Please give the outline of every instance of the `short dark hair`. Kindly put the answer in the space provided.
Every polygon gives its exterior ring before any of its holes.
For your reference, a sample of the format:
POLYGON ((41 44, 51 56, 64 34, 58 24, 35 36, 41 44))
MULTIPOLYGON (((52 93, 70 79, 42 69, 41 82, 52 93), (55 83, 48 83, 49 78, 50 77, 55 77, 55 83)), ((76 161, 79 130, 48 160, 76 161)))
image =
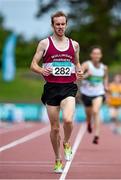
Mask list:
POLYGON ((103 51, 102 47, 98 45, 95 45, 90 48, 90 54, 94 49, 98 49, 102 52, 103 51))
POLYGON ((54 18, 57 17, 61 17, 62 16, 66 18, 66 24, 68 20, 68 19, 67 15, 63 12, 61 11, 59 11, 55 13, 51 16, 51 22, 53 26, 54 22, 54 18))

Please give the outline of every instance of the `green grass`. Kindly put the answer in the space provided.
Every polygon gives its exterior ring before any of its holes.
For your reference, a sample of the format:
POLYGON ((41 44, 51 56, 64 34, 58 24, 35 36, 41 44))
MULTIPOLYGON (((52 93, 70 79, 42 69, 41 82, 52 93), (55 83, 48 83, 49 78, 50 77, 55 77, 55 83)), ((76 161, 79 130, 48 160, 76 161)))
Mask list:
POLYGON ((0 102, 40 102, 40 98, 43 90, 43 83, 44 83, 42 79, 37 76, 33 75, 29 70, 23 69, 18 69, 16 73, 16 77, 14 81, 10 82, 5 82, 2 80, 2 76, 0 74, 0 102))
MULTIPOLYGON (((17 69, 15 80, 11 82, 5 82, 2 80, 2 76, 0 73, 0 102, 36 102, 40 103, 40 98, 42 94, 44 81, 43 82, 42 78, 34 74, 28 69, 17 69)), ((109 67, 109 72, 110 76, 111 76, 117 73, 121 72, 121 65, 119 64, 114 64, 109 67)))

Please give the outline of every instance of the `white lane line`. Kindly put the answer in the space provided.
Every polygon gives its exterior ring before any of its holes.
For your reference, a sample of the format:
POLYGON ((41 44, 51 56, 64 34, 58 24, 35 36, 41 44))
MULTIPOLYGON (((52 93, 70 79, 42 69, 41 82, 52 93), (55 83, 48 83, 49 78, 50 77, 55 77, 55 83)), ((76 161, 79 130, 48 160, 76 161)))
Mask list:
POLYGON ((28 167, 26 168, 31 167, 43 167, 41 168, 48 167, 53 167, 53 164, 15 164, 17 165, 11 164, 2 164, 4 165, 0 165, 0 167, 28 167))
POLYGON ((60 180, 65 180, 66 176, 68 172, 72 162, 77 150, 82 139, 86 131, 86 124, 82 124, 82 125, 79 130, 77 135, 73 146, 72 149, 73 152, 71 161, 67 161, 62 174, 59 179, 60 180))
POLYGON ((19 125, 13 125, 13 127, 10 127, 6 129, 2 129, 2 131, 0 131, 0 134, 3 134, 16 131, 19 130, 23 130, 24 129, 33 127, 33 125, 31 124, 19 124, 21 125, 17 124, 19 125))
POLYGON ((18 161, 20 160, 16 161, 6 161, 2 160, 4 161, 0 161, 0 164, 49 164, 47 163, 51 164, 49 163, 53 164, 53 161, 18 161))
MULTIPOLYGON (((84 166, 104 166, 102 165, 107 166, 120 166, 121 164, 121 163, 117 163, 105 162, 98 162, 100 161, 96 162, 89 162, 91 161, 87 162, 83 161, 80 162, 76 161, 77 162, 73 162, 73 166, 75 167, 84 166)), ((22 165, 21 164, 23 165, 24 164, 39 164, 37 165, 42 164, 53 164, 53 161, 18 161, 20 160, 16 161, 6 161, 2 160, 4 161, 0 161, 0 165, 7 165, 5 164, 9 165, 7 164, 13 165, 18 164, 22 165)))
POLYGON ((50 128, 49 124, 48 126, 45 127, 40 129, 40 130, 35 131, 23 137, 8 144, 1 147, 0 148, 0 152, 4 151, 11 148, 23 143, 24 143, 33 139, 44 134, 48 132, 50 128))
MULTIPOLYGON (((53 163, 49 164, 1 164, 0 167, 43 167, 41 168, 48 167, 53 167, 53 163)), ((114 165, 102 165, 98 166, 94 165, 86 165, 86 168, 108 168, 108 169, 112 167, 114 167, 116 166, 114 165)), ((78 167, 79 169, 85 167, 83 165, 79 166, 80 165, 73 165, 73 168, 76 168, 76 171, 78 167)), ((119 166, 116 167, 117 169, 119 166)))

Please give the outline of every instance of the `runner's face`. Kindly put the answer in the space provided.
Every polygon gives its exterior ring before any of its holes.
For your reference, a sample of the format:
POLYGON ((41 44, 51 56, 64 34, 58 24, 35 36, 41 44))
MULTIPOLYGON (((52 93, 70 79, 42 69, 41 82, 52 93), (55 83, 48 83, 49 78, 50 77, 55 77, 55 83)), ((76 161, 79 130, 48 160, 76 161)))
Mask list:
POLYGON ((92 60, 95 62, 100 62, 100 61, 102 57, 102 53, 100 49, 98 48, 94 48, 96 49, 93 49, 90 55, 92 60))
POLYGON ((54 24, 52 25, 55 33, 57 33, 55 34, 61 37, 65 34, 66 26, 67 28, 66 18, 63 16, 59 16, 61 17, 54 17, 54 24))
POLYGON ((117 74, 114 78, 115 83, 121 83, 121 79, 119 78, 121 78, 119 74, 117 74))

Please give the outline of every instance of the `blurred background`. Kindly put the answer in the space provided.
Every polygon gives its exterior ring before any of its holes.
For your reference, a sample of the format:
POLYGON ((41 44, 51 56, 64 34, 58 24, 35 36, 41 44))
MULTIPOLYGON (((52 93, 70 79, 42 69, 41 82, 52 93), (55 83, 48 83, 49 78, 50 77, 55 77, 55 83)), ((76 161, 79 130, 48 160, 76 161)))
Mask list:
MULTIPOLYGON (((68 14, 69 20, 67 35, 73 39, 78 41, 80 45, 80 62, 86 61, 89 57, 89 48, 93 45, 100 45, 103 49, 103 62, 108 65, 109 71, 110 83, 116 75, 121 73, 121 0, 92 0, 94 1, 86 0, 21 0, 0 0, 0 122, 38 121, 43 121, 48 122, 46 111, 41 102, 40 98, 42 93, 44 81, 42 77, 35 74, 30 71, 30 65, 37 46, 38 42, 52 33, 50 18, 51 14, 58 10, 61 10, 68 14)), ((78 101, 74 120, 79 122, 85 120, 85 115, 83 107, 78 101)), ((101 110, 101 116, 104 122, 111 122, 111 118, 109 105, 105 103, 101 110)), ((121 119, 121 115, 120 102, 118 108, 119 112, 116 118, 121 119)), ((117 92, 118 99, 121 99, 121 92, 117 92)), ((120 85, 121 83, 121 75, 120 77, 120 85)))

